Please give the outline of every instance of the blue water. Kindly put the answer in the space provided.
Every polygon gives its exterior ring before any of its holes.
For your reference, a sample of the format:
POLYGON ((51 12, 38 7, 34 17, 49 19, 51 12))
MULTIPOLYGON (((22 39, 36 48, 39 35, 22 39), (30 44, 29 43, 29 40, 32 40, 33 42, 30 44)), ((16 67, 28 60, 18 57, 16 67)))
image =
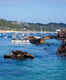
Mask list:
POLYGON ((1 39, 0 42, 0 80, 6 80, 4 79, 9 80, 66 80, 66 59, 65 57, 61 57, 56 55, 56 52, 61 43, 62 42, 54 39, 46 40, 46 43, 50 43, 52 45, 46 45, 48 44, 43 45, 39 45, 39 46, 31 44, 23 45, 15 45, 11 44, 11 40, 7 40, 1 39), (27 51, 29 53, 34 55, 35 57, 35 58, 31 60, 31 59, 24 60, 20 61, 16 60, 12 60, 8 59, 8 60, 3 58, 4 53, 5 54, 8 54, 12 51, 10 50, 15 50, 19 49, 17 50, 27 51))

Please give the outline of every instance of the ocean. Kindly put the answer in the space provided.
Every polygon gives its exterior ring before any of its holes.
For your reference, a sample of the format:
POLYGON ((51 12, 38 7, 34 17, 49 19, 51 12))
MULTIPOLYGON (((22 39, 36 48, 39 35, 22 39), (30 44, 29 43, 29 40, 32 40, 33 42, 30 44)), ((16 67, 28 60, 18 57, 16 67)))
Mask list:
MULTIPOLYGON (((12 44, 10 39, 5 40, 1 38, 0 41, 0 80, 66 80, 66 75, 65 77, 66 71, 66 57, 61 57, 56 54, 56 52, 58 48, 61 44, 61 41, 53 39, 52 40, 50 39, 51 40, 46 40, 46 43, 51 43, 51 45, 43 44, 45 45, 37 45, 39 46, 32 44, 18 45, 12 44), (33 59, 28 59, 20 61, 18 60, 5 59, 3 58, 4 54, 10 54, 12 50, 20 50, 25 51, 29 53, 34 55, 36 57, 33 59)), ((38 36, 42 36, 44 35, 40 35, 38 36)), ((48 34, 43 34, 46 35, 48 34)))

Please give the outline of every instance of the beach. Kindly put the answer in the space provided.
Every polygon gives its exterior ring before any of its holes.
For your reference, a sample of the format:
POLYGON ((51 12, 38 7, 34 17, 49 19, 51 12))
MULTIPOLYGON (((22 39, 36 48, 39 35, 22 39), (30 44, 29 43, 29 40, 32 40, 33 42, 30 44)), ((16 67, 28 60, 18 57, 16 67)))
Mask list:
POLYGON ((0 33, 8 33, 6 32, 11 33, 11 32, 22 33, 57 33, 57 32, 45 31, 44 32, 38 31, 27 31, 29 30, 25 31, 21 31, 11 30, 0 30, 0 33))

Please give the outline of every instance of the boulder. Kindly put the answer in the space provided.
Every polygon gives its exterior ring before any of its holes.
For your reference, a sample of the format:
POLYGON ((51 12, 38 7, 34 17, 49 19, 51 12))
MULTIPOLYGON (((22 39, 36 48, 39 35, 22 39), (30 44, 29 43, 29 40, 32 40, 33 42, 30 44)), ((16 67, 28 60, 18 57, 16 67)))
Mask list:
POLYGON ((57 54, 62 56, 66 56, 66 45, 62 45, 58 48, 57 53, 57 54))
POLYGON ((33 59, 35 57, 31 54, 26 53, 28 52, 24 52, 17 50, 16 51, 12 51, 12 53, 8 55, 4 55, 4 58, 12 59, 16 59, 20 60, 30 58, 28 59, 33 59))

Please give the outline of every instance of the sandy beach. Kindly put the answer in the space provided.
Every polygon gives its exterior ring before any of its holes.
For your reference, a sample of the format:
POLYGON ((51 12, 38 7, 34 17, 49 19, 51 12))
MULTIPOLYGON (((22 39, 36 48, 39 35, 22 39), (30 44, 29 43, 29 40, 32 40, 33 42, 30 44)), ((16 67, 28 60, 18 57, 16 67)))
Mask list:
POLYGON ((53 32, 45 31, 43 32, 39 31, 41 32, 37 31, 27 31, 29 30, 25 31, 21 31, 9 30, 0 30, 0 33, 9 33, 13 32, 20 33, 28 33, 26 34, 33 33, 56 33, 58 32, 53 32))

